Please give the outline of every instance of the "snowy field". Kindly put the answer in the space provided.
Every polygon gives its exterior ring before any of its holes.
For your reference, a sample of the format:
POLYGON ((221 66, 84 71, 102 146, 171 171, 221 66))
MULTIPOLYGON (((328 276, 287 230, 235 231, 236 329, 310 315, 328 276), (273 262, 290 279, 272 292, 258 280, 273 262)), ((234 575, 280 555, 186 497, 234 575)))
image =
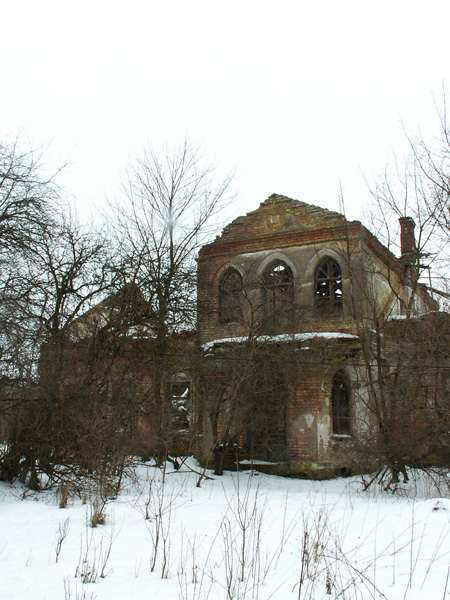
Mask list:
POLYGON ((5 600, 111 600, 178 599, 182 600, 219 599, 336 599, 443 600, 450 597, 450 501, 425 485, 411 484, 400 497, 373 492, 363 493, 358 478, 318 482, 288 479, 249 472, 233 473, 203 481, 201 487, 196 487, 197 475, 191 472, 167 472, 165 484, 160 470, 142 464, 117 498, 106 503, 106 523, 93 528, 91 524, 92 499, 74 497, 63 510, 54 491, 35 493, 18 486, 0 485, 0 599, 5 600))

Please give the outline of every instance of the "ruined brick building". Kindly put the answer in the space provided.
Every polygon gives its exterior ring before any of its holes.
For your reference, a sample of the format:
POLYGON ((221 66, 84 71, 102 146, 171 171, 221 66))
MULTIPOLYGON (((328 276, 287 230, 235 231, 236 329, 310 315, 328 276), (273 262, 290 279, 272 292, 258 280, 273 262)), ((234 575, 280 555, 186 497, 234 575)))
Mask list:
MULTIPOLYGON (((154 385, 162 369, 152 330, 148 303, 134 284, 105 299, 74 322, 63 350, 48 347, 41 362, 43 382, 46 395, 57 394, 76 408, 74 418, 79 416, 80 398, 85 398, 86 410, 100 402, 100 424, 108 423, 106 416, 119 415, 110 422, 111 433, 117 425, 136 442, 131 451, 143 448, 151 455, 155 450, 155 439, 163 440, 167 453, 192 451, 205 463, 214 458, 218 469, 228 462, 260 461, 277 473, 327 475, 347 468, 356 434, 373 431, 381 424, 373 421, 373 405, 379 394, 380 373, 385 374, 394 403, 401 397, 396 390, 403 387, 403 412, 409 422, 411 396, 417 398, 416 410, 424 424, 431 395, 444 388, 450 398, 450 381, 440 382, 441 372, 424 382, 418 378, 419 365, 448 345, 444 335, 438 349, 433 335, 422 354, 415 352, 416 341, 428 325, 422 321, 414 325, 413 320, 438 310, 437 303, 418 280, 413 219, 400 218, 401 255, 398 259, 358 221, 349 221, 341 214, 274 194, 255 210, 229 224, 215 240, 201 248, 198 258, 198 298, 197 331, 175 334, 168 338, 170 360, 164 362, 166 402, 161 402, 161 388, 154 385), (405 372, 390 368, 388 360, 404 364, 405 351, 409 357, 408 386, 400 381, 405 372), (401 346, 389 342, 401 338, 401 346)), ((446 317, 434 321, 434 330, 450 330, 446 317)), ((397 431, 405 432, 404 422, 397 431)))
POLYGON ((199 453, 204 458, 228 442, 240 448, 241 457, 282 464, 281 472, 300 473, 333 469, 346 463, 342 458, 354 432, 372 426, 367 407, 369 402, 367 384, 370 368, 367 350, 373 345, 372 332, 390 318, 426 313, 437 309, 437 304, 418 281, 415 268, 414 220, 406 217, 401 219, 401 257, 397 258, 358 221, 349 221, 341 214, 274 194, 253 211, 229 224, 215 240, 201 249, 198 259, 198 340, 203 358, 203 370, 198 384, 197 417, 202 432, 199 453))
POLYGON ((122 287, 73 321, 64 334, 52 338, 41 348, 39 385, 41 394, 52 406, 48 426, 69 430, 79 436, 89 434, 90 444, 110 449, 119 446, 130 453, 145 456, 155 456, 162 426, 168 452, 173 455, 185 454, 191 449, 188 437, 190 410, 190 388, 191 378, 188 367, 195 352, 195 331, 183 331, 170 335, 167 344, 168 362, 160 353, 152 326, 151 307, 139 288, 133 283, 122 287), (155 385, 157 376, 163 369, 167 378, 166 389, 168 407, 164 406, 155 385))

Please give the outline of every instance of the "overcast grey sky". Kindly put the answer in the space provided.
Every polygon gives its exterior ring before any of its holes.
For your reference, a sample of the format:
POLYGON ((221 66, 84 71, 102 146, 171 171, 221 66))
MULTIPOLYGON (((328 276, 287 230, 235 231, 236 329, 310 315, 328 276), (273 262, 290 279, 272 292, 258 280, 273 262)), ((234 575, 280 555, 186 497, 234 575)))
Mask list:
POLYGON ((22 131, 34 146, 50 145, 48 159, 56 164, 69 161, 59 179, 77 199, 81 215, 89 214, 89 204, 100 205, 106 195, 113 196, 130 156, 139 151, 148 140, 156 146, 179 143, 186 136, 195 143, 203 143, 225 168, 237 167, 236 189, 240 197, 233 214, 237 215, 254 209, 273 192, 337 210, 339 187, 342 183, 348 217, 360 218, 368 196, 360 171, 370 177, 383 169, 390 147, 404 148, 401 119, 410 130, 420 125, 426 135, 434 127, 433 93, 440 95, 443 81, 450 81, 449 0, 336 1, 250 0, 219 2, 212 0, 129 0, 120 3, 113 0, 16 0, 2 3, 0 103, 0 135, 11 137, 22 131))

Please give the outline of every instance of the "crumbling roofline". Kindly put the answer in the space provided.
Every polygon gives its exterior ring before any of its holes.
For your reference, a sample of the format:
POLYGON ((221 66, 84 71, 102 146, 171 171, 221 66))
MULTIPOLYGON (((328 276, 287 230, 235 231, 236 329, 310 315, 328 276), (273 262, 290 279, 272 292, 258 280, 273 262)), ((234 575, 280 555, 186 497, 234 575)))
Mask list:
POLYGON ((315 245, 324 241, 331 242, 357 239, 360 234, 362 228, 365 229, 359 221, 352 221, 341 226, 325 227, 314 230, 272 233, 266 235, 243 240, 226 241, 219 239, 202 247, 199 253, 198 262, 208 258, 212 255, 217 256, 251 252, 254 249, 258 249, 270 239, 273 247, 284 248, 299 246, 315 245))

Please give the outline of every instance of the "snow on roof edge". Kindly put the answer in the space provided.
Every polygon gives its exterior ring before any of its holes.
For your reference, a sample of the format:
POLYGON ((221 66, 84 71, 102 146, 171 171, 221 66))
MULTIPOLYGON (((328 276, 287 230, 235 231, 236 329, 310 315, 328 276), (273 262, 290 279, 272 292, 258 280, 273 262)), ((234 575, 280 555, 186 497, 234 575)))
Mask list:
MULTIPOLYGON (((310 340, 315 338, 332 339, 357 339, 358 336, 353 334, 337 332, 311 332, 309 333, 282 334, 270 336, 268 335, 255 336, 257 341, 269 343, 304 341, 310 340)), ((237 344, 246 342, 249 338, 241 335, 236 337, 222 338, 211 341, 201 345, 202 350, 208 351, 216 345, 225 344, 237 344)))

